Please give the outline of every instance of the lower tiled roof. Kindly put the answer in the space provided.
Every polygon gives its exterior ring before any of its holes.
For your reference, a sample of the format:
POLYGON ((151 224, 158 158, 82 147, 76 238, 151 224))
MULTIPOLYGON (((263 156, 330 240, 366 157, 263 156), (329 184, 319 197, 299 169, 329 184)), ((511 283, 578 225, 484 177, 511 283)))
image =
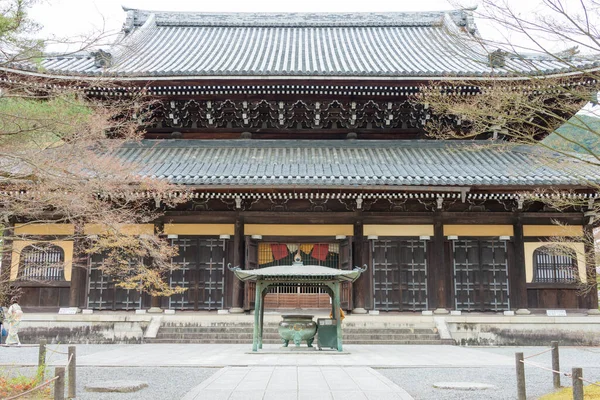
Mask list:
POLYGON ((524 186, 564 186, 587 185, 600 182, 600 168, 532 146, 485 142, 459 141, 317 141, 295 140, 144 140, 139 143, 127 144, 118 150, 118 156, 129 163, 141 175, 168 179, 171 183, 204 187, 220 186, 224 188, 242 186, 289 188, 335 188, 339 187, 356 188, 380 186, 524 186))

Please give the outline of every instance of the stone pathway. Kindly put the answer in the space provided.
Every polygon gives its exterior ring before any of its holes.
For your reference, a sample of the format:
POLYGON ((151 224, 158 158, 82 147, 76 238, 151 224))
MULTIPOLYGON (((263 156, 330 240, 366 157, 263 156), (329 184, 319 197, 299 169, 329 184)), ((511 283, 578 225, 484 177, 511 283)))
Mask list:
POLYGON ((366 367, 335 367, 285 366, 265 367, 255 366, 253 367, 226 367, 221 370, 188 393, 182 400, 198 400, 202 399, 221 400, 338 400, 409 400, 413 399, 407 392, 373 369, 366 367))
POLYGON ((445 367, 510 366, 514 366, 514 358, 499 354, 489 353, 483 357, 480 350, 455 346, 428 346, 424 345, 402 346, 350 345, 343 346, 347 354, 340 354, 334 351, 295 352, 284 354, 279 353, 280 345, 265 345, 264 352, 252 353, 250 345, 244 344, 223 345, 215 344, 144 344, 140 345, 124 345, 116 347, 105 346, 102 351, 77 357, 77 364, 84 366, 188 366, 211 367, 242 366, 342 366, 395 367, 445 367))

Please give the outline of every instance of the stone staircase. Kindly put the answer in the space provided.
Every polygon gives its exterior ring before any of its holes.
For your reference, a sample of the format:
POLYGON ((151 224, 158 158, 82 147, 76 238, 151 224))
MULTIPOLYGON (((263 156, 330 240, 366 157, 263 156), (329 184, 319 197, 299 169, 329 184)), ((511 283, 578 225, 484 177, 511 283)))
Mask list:
MULTIPOLYGON (((348 322, 344 321, 343 326, 343 344, 379 345, 432 345, 455 344, 453 340, 442 340, 434 323, 427 323, 409 324, 403 323, 367 321, 348 322)), ((245 344, 252 343, 253 335, 253 323, 236 321, 224 322, 211 322, 205 321, 201 323, 187 322, 170 322, 164 321, 161 325, 155 338, 145 338, 144 343, 206 343, 229 344, 245 344)), ((263 344, 282 344, 277 329, 278 323, 265 321, 263 333, 263 344)))

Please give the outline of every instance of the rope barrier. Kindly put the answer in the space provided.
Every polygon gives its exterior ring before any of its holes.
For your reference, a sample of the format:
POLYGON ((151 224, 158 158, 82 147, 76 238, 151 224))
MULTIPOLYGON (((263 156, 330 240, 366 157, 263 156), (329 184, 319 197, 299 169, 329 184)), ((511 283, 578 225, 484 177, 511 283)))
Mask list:
MULTIPOLYGON (((559 371, 551 369, 529 361, 526 362, 524 357, 524 360, 519 360, 520 362, 524 364, 529 365, 554 373, 561 374, 567 377, 572 377, 572 373, 559 371)), ((600 384, 597 383, 592 381, 587 380, 581 377, 578 378, 578 379, 588 384, 600 387, 600 384)))
POLYGON ((30 363, 24 364, 26 363, 21 364, 7 363, 0 363, 0 367, 18 368, 31 367, 36 367, 39 365, 36 363, 30 363))
POLYGON ((46 347, 47 351, 53 352, 54 353, 67 355, 69 353, 67 352, 62 352, 57 350, 53 350, 48 347, 46 347))
POLYGON ((534 366, 541 369, 551 372, 559 374, 562 374, 568 377, 572 376, 571 375, 570 373, 563 372, 554 370, 550 368, 548 368, 532 362, 526 362, 523 360, 519 360, 524 364, 534 366))
MULTIPOLYGON (((11 400, 20 398, 33 392, 41 389, 47 386, 59 378, 59 376, 55 376, 47 381, 33 388, 26 391, 5 399, 3 400, 11 400)), ((64 368, 67 370, 71 362, 74 354, 71 354, 64 368)), ((55 353, 64 354, 69 354, 68 352, 62 352, 46 348, 46 349, 55 353)), ((31 365, 34 366, 36 365, 31 365)))
MULTIPOLYGON (((0 363, 0 367, 24 368, 27 367, 36 367, 39 365, 36 363, 26 363, 20 364, 4 363, 0 363)), ((73 356, 72 353, 65 367, 67 367, 70 363, 72 360, 73 356)))
POLYGON ((536 354, 531 355, 527 357, 524 357, 524 359, 527 359, 535 357, 545 353, 549 352, 553 350, 553 348, 551 348, 546 350, 545 350, 536 354))
POLYGON ((582 381, 595 386, 600 386, 600 384, 593 382, 587 380, 581 377, 577 378, 580 379, 582 381))
POLYGON ((58 376, 53 377, 55 378, 50 379, 44 383, 37 386, 27 391, 11 397, 4 399, 5 400, 11 400, 19 398, 42 388, 48 385, 59 378, 58 376))

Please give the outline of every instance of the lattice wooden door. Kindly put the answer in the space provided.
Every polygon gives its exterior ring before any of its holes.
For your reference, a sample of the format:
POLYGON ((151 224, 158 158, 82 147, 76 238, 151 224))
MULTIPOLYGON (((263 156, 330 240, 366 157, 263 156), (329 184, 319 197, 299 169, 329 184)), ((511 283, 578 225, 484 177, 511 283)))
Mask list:
POLYGON ((142 296, 138 291, 119 288, 115 285, 116 281, 109 276, 102 273, 100 268, 104 260, 104 254, 93 254, 88 259, 88 286, 87 307, 91 309, 101 310, 105 309, 112 310, 127 310, 140 309, 142 306, 142 296))
POLYGON ((169 298, 169 308, 184 310, 205 310, 222 309, 224 305, 225 267, 225 259, 226 241, 221 239, 201 237, 182 237, 172 240, 172 244, 179 247, 179 255, 173 258, 173 262, 180 268, 171 272, 169 282, 172 287, 177 286, 188 288, 184 293, 173 295, 169 298))
POLYGON ((508 278, 508 262, 506 241, 494 240, 462 239, 453 241, 454 289, 455 306, 456 310, 473 311, 498 311, 510 309, 508 278))
POLYGON ((387 239, 387 240, 374 240, 372 246, 374 285, 374 304, 376 309, 387 311, 397 310, 404 311, 413 311, 424 310, 428 309, 427 286, 427 241, 415 239, 387 239))

